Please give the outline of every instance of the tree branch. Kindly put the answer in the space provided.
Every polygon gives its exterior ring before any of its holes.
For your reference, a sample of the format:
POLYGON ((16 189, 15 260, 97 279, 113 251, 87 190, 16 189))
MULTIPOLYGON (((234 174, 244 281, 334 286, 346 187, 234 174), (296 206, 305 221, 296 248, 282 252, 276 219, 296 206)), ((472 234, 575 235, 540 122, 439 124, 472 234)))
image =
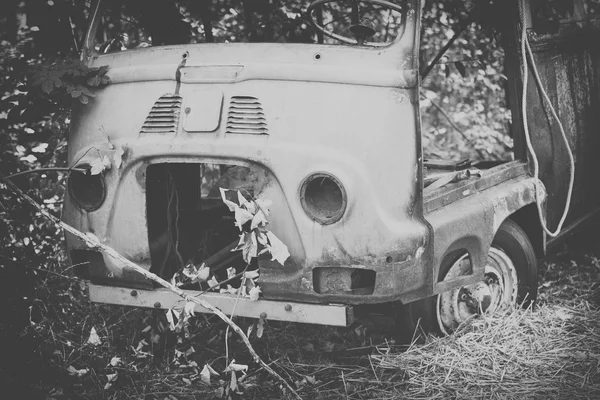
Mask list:
POLYGON ((230 326, 240 337, 255 361, 259 364, 268 372, 282 382, 295 397, 301 400, 299 395, 288 382, 261 359, 252 346, 248 338, 238 325, 233 322, 229 317, 216 307, 202 299, 190 296, 178 287, 141 267, 127 259, 112 248, 103 244, 62 221, 43 208, 34 200, 10 181, 0 174, 0 180, 9 188, 37 209, 40 213, 53 222, 61 227, 66 231, 85 241, 88 246, 96 248, 118 261, 131 268, 140 274, 149 279, 172 291, 188 302, 192 302, 201 306, 209 310, 215 314, 230 326))

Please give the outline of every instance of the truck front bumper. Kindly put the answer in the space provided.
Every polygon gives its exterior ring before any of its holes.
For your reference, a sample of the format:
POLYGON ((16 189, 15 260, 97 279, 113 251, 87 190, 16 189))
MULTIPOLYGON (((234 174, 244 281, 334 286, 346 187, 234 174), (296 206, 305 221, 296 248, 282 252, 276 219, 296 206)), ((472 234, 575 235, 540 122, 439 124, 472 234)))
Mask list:
MULTIPOLYGON (((226 314, 253 318, 334 326, 348 326, 354 321, 353 308, 348 306, 333 304, 314 304, 264 300, 252 301, 246 298, 228 294, 206 293, 199 294, 199 291, 186 290, 185 292, 191 296, 200 298, 218 308, 226 314)), ((94 302, 137 307, 162 309, 183 308, 185 304, 184 300, 176 294, 167 289, 144 290, 89 284, 90 301, 94 302)), ((212 313, 209 310, 197 304, 195 311, 201 313, 212 313)))

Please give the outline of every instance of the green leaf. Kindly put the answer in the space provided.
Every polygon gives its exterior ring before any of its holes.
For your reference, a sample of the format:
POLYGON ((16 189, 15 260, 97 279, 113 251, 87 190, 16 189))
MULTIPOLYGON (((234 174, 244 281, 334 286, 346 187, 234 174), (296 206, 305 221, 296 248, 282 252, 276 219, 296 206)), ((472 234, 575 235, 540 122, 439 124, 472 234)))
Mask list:
POLYGON ((81 91, 82 93, 83 94, 89 97, 95 97, 97 96, 86 87, 84 86, 78 85, 77 89, 81 91))
POLYGON ((99 86, 101 82, 101 78, 99 76, 95 76, 87 79, 87 84, 90 86, 99 86))
POLYGON ((81 90, 75 89, 73 89, 70 93, 71 97, 73 98, 77 98, 81 96, 82 94, 81 90))
POLYGON ((53 76, 49 78, 52 80, 52 81, 55 87, 57 88, 62 86, 62 80, 57 77, 53 76))
POLYGON ((49 80, 45 80, 41 85, 41 88, 44 93, 50 94, 54 88, 54 84, 52 80, 51 79, 47 79, 49 80))
POLYGON ((79 101, 83 104, 87 104, 89 103, 89 99, 85 94, 81 94, 79 97, 79 101))

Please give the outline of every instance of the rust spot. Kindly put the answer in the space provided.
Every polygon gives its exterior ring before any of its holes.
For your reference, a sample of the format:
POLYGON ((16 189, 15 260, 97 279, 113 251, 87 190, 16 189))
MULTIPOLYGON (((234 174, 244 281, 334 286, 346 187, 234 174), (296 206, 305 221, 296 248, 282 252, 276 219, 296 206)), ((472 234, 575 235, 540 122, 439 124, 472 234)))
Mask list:
POLYGON ((135 173, 136 179, 136 180, 144 192, 145 192, 146 188, 146 170, 147 166, 146 164, 142 164, 137 168, 135 173))

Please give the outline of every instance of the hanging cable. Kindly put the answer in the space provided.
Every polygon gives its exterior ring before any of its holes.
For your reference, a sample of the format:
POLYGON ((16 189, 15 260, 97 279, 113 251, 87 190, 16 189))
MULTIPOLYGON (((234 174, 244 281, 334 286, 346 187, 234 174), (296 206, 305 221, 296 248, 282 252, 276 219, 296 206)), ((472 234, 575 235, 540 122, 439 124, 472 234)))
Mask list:
POLYGON ((523 73, 522 112, 523 124, 526 142, 530 154, 534 165, 535 190, 536 203, 542 228, 549 236, 554 237, 558 236, 569 212, 571 200, 575 177, 575 163, 568 139, 563 126, 542 84, 527 36, 526 23, 525 0, 519 0, 519 4, 521 24, 521 49, 523 73), (557 121, 559 127, 565 144, 569 159, 570 177, 565 207, 561 218, 555 231, 550 231, 545 220, 541 205, 543 199, 540 198, 538 187, 541 183, 539 179, 539 165, 535 151, 532 144, 528 126, 527 113, 528 61, 529 56, 534 77, 539 87, 544 99, 547 103, 555 120, 557 121))

